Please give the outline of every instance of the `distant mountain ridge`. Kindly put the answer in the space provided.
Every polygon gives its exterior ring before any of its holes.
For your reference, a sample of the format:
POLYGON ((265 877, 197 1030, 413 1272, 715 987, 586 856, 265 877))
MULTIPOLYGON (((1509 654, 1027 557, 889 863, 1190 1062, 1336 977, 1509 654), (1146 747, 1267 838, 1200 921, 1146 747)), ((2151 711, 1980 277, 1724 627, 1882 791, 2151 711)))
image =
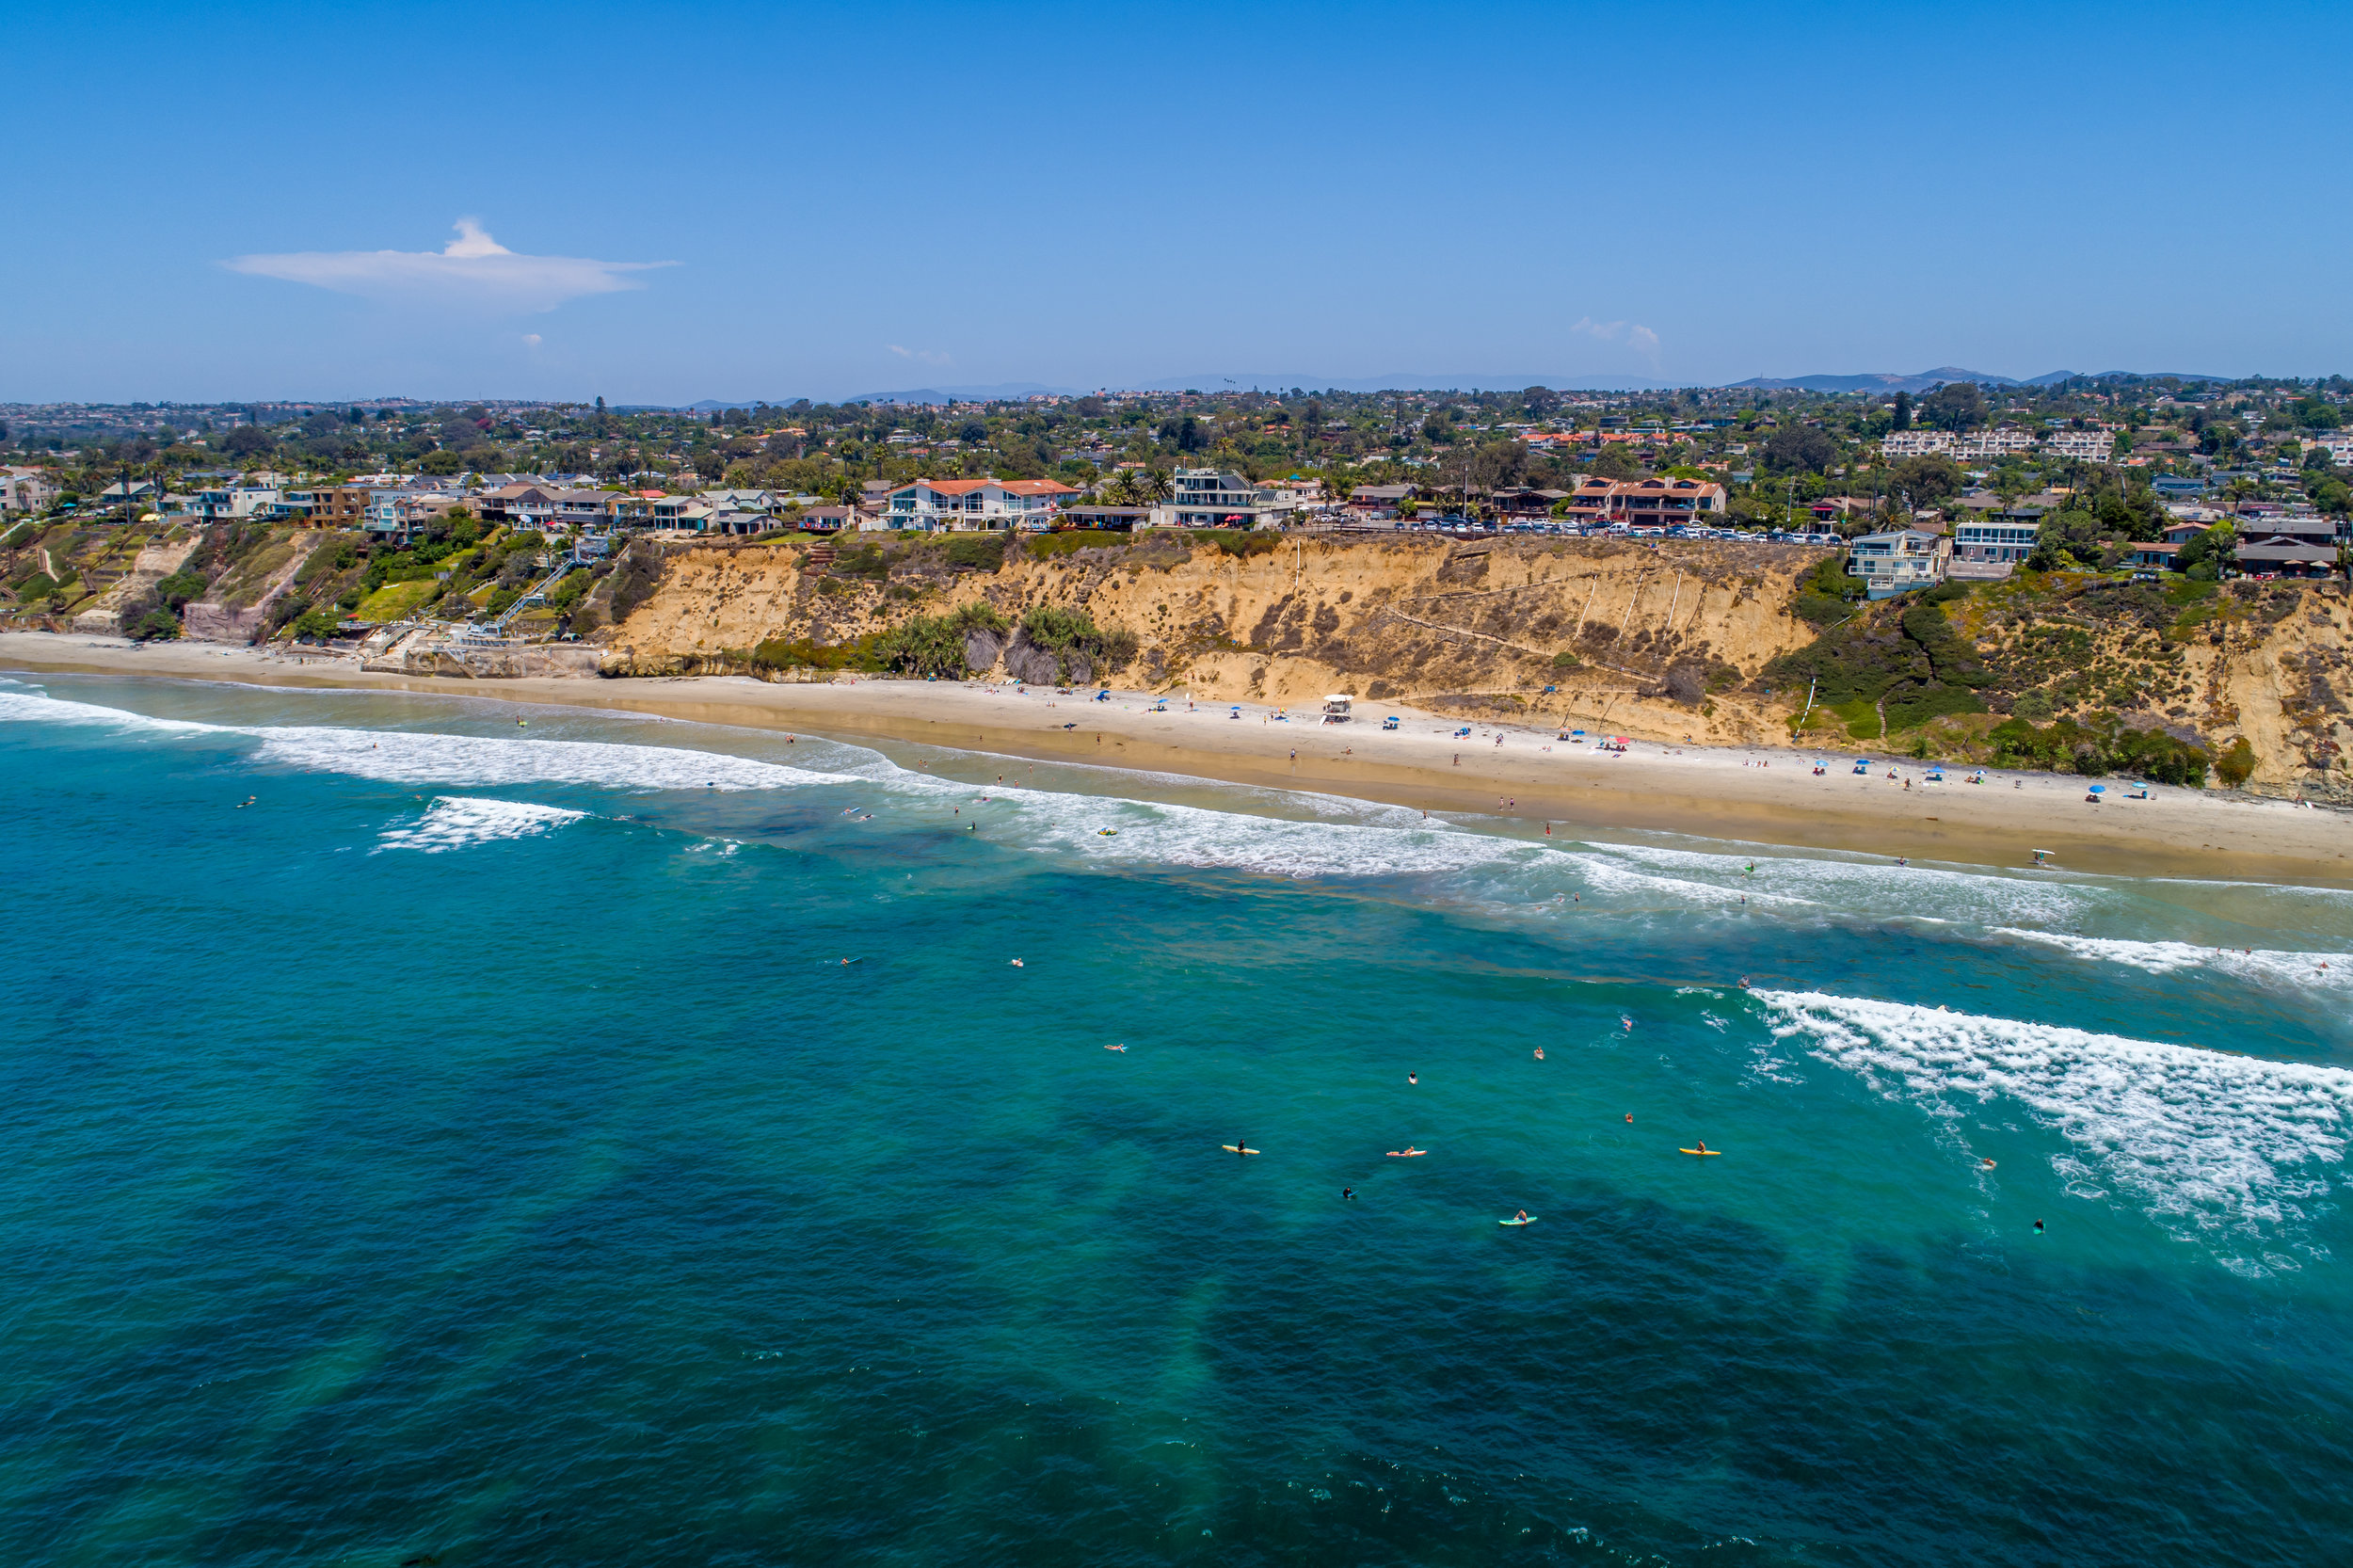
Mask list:
MULTIPOLYGON (((2046 388, 2075 379, 2098 380, 2162 374, 2185 381, 2224 381, 2231 377, 2201 374, 2110 371, 2089 376, 2063 369, 2023 379, 1946 365, 1913 375, 1875 373, 1751 378, 1730 383, 1695 383, 1633 376, 1544 373, 1405 373, 1353 378, 1303 374, 1214 373, 1112 386, 1109 391, 1165 393, 1192 391, 1208 393, 1236 391, 1376 392, 1388 391, 1515 392, 1537 385, 1565 392, 1656 391, 1692 386, 1727 390, 1798 391, 1830 393, 1922 393, 1939 385, 1971 382, 1993 388, 2046 388)), ((1083 395, 1097 389, 1028 382, 916 388, 811 401, 883 405, 943 405, 953 402, 1016 401, 1034 395, 1083 395)), ((754 401, 705 399, 684 407, 696 414, 752 407, 754 401)), ((765 399, 771 406, 784 407, 795 398, 765 399)))

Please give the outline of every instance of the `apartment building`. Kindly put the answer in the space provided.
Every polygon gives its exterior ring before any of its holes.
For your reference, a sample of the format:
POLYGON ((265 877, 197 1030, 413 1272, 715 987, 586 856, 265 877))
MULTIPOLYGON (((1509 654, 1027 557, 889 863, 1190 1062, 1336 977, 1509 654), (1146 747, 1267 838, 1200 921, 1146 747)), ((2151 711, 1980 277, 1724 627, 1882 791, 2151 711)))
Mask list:
POLYGON ((1945 456, 1959 461, 1981 461, 2034 451, 2036 443, 2032 435, 2022 429, 2007 426, 1996 429, 1960 433, 1917 429, 1891 432, 1881 440, 1882 454, 1889 458, 1928 456, 1945 456))
POLYGON ((2054 431, 2045 444, 2045 452, 2052 456, 2101 463, 2107 463, 2112 457, 2115 435, 2111 429, 2093 428, 2085 430, 2064 429, 2054 431))

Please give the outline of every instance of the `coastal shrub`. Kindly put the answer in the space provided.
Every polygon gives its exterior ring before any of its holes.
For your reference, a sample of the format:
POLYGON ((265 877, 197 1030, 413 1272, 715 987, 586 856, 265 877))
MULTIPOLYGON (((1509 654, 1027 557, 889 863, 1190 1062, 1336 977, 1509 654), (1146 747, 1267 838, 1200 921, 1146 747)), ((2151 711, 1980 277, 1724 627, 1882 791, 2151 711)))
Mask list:
POLYGON ((877 638, 870 637, 840 645, 821 645, 808 638, 788 639, 779 637, 763 640, 754 649, 750 659, 756 667, 771 669, 802 668, 880 671, 886 667, 876 651, 877 638))
POLYGON ((650 596, 659 582, 661 573, 659 564, 642 551, 632 549, 616 568, 610 601, 612 620, 616 625, 625 620, 633 610, 650 596))
POLYGON ((1271 553, 1283 542, 1279 534, 1272 531, 1251 530, 1204 530, 1193 532, 1191 536, 1195 542, 1212 546, 1230 556, 1245 558, 1258 554, 1271 553))
POLYGON ((984 570, 994 572, 1000 568, 1009 540, 1006 535, 1000 533, 960 533, 949 535, 942 547, 945 557, 952 567, 984 570))
POLYGON ((1580 662, 1577 656, 1573 652, 1564 650, 1554 655, 1551 661, 1552 667, 1559 669, 1566 669, 1577 666, 1580 662))
POLYGON ((559 616, 570 615, 594 584, 593 575, 585 568, 575 568, 558 583, 547 597, 547 603, 559 616))
POLYGON ((1051 605, 1037 605, 1023 616, 1022 631, 1031 644, 1054 655, 1059 672, 1067 680, 1073 652, 1084 655, 1091 670, 1119 669, 1133 661, 1141 643, 1134 632, 1123 629, 1099 629, 1086 614, 1051 605))
POLYGON ((2204 749, 2161 728, 2137 729, 2105 715, 2089 722, 2062 718, 2041 728, 2015 714, 1987 732, 1997 763, 2098 776, 2119 772, 2138 775, 2156 782, 2194 787, 2203 786, 2210 766, 2228 776, 2229 754, 2217 764, 2204 749))
POLYGON ((0 550, 16 550, 30 542, 39 531, 33 522, 26 520, 16 524, 0 536, 0 550))
POLYGON ((177 637, 182 630, 180 619, 166 609, 156 608, 149 611, 126 626, 125 633, 132 641, 138 642, 177 637))
POLYGON ((1865 582, 1845 572, 1842 556, 1833 553, 1798 580, 1791 606, 1792 614, 1818 628, 1834 623, 1851 614, 1853 602, 1862 599, 1866 589, 1865 582))
POLYGON ((2233 789, 2242 788, 2256 767, 2257 759, 2249 741, 2243 736, 2233 742, 2214 763, 2215 771, 2233 789))
POLYGON ((1125 547, 1132 542, 1129 535, 1112 531, 1073 529, 1038 536, 1028 540, 1025 549, 1032 558, 1047 559, 1068 555, 1081 549, 1125 547))
POLYGON ((1882 732, 1883 725, 1874 702, 1868 699, 1857 699, 1829 707, 1828 711, 1844 722, 1849 737, 1858 740, 1878 739, 1882 732))
POLYGON ((57 590, 59 584, 45 573, 37 570, 15 584, 15 590, 22 601, 29 604, 45 599, 57 590))
POLYGON ((1934 718, 1961 713, 1986 712, 1986 705, 1975 692, 1961 687, 1938 686, 1912 689, 1891 694, 1882 702, 1889 734, 1918 728, 1934 718))
POLYGON ((339 627, 341 616, 324 610, 311 609, 303 612, 293 621, 296 635, 322 639, 331 637, 339 627))
POLYGON ((846 550, 838 556, 830 569, 833 576, 880 582, 888 576, 889 561, 878 545, 868 543, 846 550))
POLYGON ((156 583, 155 594, 168 610, 177 612, 188 602, 200 598, 208 585, 204 577, 183 568, 156 583))

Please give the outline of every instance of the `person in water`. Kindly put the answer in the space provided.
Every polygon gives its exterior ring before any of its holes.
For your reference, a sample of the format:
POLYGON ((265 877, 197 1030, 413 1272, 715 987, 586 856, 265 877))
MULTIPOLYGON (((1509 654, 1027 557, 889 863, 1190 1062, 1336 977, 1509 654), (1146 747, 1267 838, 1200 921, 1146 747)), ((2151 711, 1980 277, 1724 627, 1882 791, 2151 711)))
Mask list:
POLYGON ((2038 1218, 2033 1224, 2033 1232, 2039 1235, 2045 1233, 2044 1222, 2038 1218))
POLYGON ((1345 1200, 1353 1200, 1356 1195, 1353 1192, 1353 1188, 1344 1188, 1342 1195, 1345 1200))

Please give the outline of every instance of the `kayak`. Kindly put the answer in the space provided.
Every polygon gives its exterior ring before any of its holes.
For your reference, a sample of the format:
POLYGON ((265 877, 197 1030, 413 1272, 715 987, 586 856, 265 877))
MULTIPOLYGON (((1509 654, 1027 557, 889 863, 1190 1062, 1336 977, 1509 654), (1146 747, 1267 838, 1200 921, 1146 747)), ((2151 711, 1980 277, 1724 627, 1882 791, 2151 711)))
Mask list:
POLYGON ((1714 1157, 1720 1155, 1724 1151, 1686 1148, 1682 1148, 1677 1152, 1705 1157, 1714 1157))

